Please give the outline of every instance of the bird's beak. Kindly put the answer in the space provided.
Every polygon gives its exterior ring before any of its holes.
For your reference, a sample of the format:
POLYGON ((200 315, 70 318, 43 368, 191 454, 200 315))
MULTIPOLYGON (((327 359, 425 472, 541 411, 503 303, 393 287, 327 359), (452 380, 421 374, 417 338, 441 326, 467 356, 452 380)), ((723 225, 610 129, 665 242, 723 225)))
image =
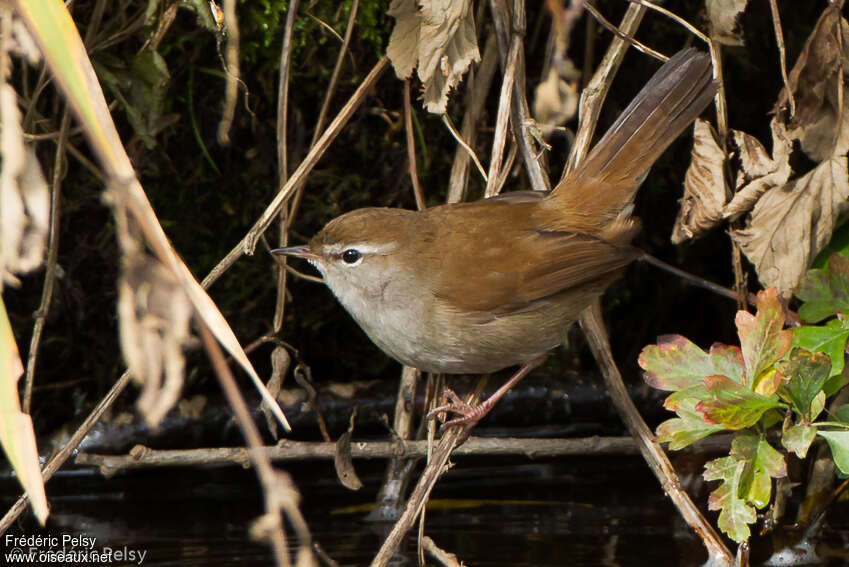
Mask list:
POLYGON ((312 251, 309 245, 304 245, 296 246, 274 249, 270 251, 271 254, 302 258, 309 260, 314 260, 318 259, 318 255, 312 251))

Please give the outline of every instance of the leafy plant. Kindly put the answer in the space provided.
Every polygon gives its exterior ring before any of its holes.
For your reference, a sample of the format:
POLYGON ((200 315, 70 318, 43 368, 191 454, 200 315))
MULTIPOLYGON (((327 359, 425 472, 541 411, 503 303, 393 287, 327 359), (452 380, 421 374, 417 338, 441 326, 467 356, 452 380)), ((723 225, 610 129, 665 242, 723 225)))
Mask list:
POLYGON ((747 540, 758 511, 771 503, 772 480, 787 476, 786 453, 804 458, 817 435, 827 440, 838 471, 849 476, 849 405, 840 407, 830 419, 823 416, 826 401, 843 387, 844 354, 849 333, 849 258, 834 253, 827 268, 808 271, 797 294, 804 301, 797 314, 804 324, 792 329, 784 329, 788 314, 775 288, 764 289, 756 297, 757 314, 739 310, 735 319, 740 347, 715 343, 707 353, 680 334, 660 337, 657 344, 645 346, 639 358, 646 382, 654 388, 672 392, 663 405, 677 416, 664 422, 657 429, 659 440, 678 450, 719 431, 737 431, 729 455, 707 462, 703 478, 720 483, 709 497, 708 508, 719 511, 718 527, 738 543, 747 540))

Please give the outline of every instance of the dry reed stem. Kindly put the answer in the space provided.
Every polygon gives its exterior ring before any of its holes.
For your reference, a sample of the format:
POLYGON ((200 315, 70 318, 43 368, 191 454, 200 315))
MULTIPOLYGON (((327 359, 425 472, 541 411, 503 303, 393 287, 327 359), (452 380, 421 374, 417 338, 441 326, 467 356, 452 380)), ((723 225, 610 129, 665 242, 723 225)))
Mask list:
MULTIPOLYGON (((498 58, 496 41, 494 33, 490 32, 487 38, 482 59, 473 77, 470 76, 466 92, 465 111, 461 128, 462 136, 470 146, 474 146, 477 138, 477 124, 486 101, 494 76, 498 58)), ((455 203, 464 200, 467 192, 468 176, 468 169, 470 157, 463 147, 456 148, 449 181, 447 203, 455 203)))
MULTIPOLYGON (((386 455, 389 459, 383 482, 375 499, 375 507, 367 518, 371 520, 384 521, 397 519, 401 504, 414 468, 414 458, 406 457, 400 453, 398 444, 405 449, 413 434, 413 421, 417 383, 421 376, 420 371, 410 366, 403 366, 396 403, 393 422, 393 433, 397 441, 389 444, 395 448, 386 455)), ((354 454, 352 442, 352 458, 354 454)))
POLYGON ((243 238, 210 272, 201 283, 204 288, 208 288, 243 255, 253 253, 258 239, 274 219, 297 187, 307 176, 361 103, 387 67, 388 59, 384 56, 375 65, 352 96, 340 111, 286 183, 280 189, 253 226, 243 238))
MULTIPOLYGON (((601 63, 581 95, 579 106, 580 123, 577 131, 569 161, 563 171, 562 179, 575 168, 586 155, 596 127, 602 104, 629 45, 629 41, 617 36, 612 41, 601 63)), ((636 4, 630 4, 618 27, 626 37, 632 37, 642 21, 646 9, 636 4)))
POLYGON ((770 0, 770 7, 773 24, 779 55, 780 68, 785 89, 787 93, 790 107, 790 117, 795 116, 796 109, 794 96, 789 84, 789 79, 786 66, 786 52, 779 10, 778 11, 777 0, 770 0))
POLYGON ((288 108, 289 72, 291 60, 291 49, 294 24, 299 5, 299 0, 292 0, 289 5, 281 49, 278 82, 277 119, 276 126, 278 178, 280 185, 285 183, 288 177, 288 140, 287 136, 288 126, 288 108))
POLYGON ((611 352, 607 332, 603 323, 600 300, 596 299, 591 306, 584 310, 580 317, 580 324, 587 338, 596 361, 601 370, 611 399, 619 414, 638 446, 642 455, 660 482, 665 493, 669 496, 684 519, 702 540, 709 554, 709 565, 733 565, 733 558, 712 526, 704 517, 681 486, 677 475, 666 454, 640 415, 625 387, 611 352))
MULTIPOLYGON (((639 450, 633 437, 540 438, 472 437, 454 450, 453 457, 504 456, 521 456, 531 459, 571 456, 606 456, 639 455, 639 450)), ((246 449, 242 447, 228 447, 197 449, 157 450, 137 446, 127 455, 111 455, 81 452, 76 456, 75 465, 97 466, 105 477, 127 469, 136 469, 209 465, 226 465, 243 466, 247 458, 246 449)), ((351 458, 367 460, 391 458, 408 459, 428 458, 429 440, 399 441, 351 441, 351 458)), ((309 442, 284 439, 274 446, 265 446, 263 450, 273 462, 313 460, 333 460, 336 454, 335 442, 309 442)), ((706 454, 727 451, 730 446, 731 436, 718 434, 682 450, 678 454, 706 454)))
MULTIPOLYGON (((106 410, 111 407, 115 400, 131 381, 129 372, 125 371, 103 398, 91 412, 66 443, 48 462, 42 470, 43 481, 46 483, 52 476, 66 461, 106 410)), ((0 520, 0 535, 4 534, 22 513, 27 509, 28 499, 27 495, 22 495, 0 520)))
MULTIPOLYGON (((335 93, 344 60, 348 50, 358 11, 359 0, 354 0, 352 4, 348 19, 344 38, 340 38, 342 43, 334 67, 313 132, 310 144, 310 149, 314 146, 322 133, 331 101, 335 93)), ((289 223, 293 221, 297 214, 303 194, 304 184, 302 182, 296 190, 289 207, 289 223)))
POLYGON ((415 522, 428 499, 431 491, 440 476, 449 468, 448 461, 450 454, 460 439, 467 434, 474 424, 451 428, 443 434, 436 448, 433 452, 433 457, 424 470, 400 517, 384 541, 379 551, 371 563, 371 567, 382 567, 387 565, 401 541, 415 522))
POLYGON ((415 145, 412 118, 412 109, 410 91, 410 82, 408 78, 403 84, 404 100, 404 118, 406 145, 409 166, 409 170, 416 206, 419 211, 424 210, 426 207, 417 171, 417 165, 415 145))
POLYGON ((219 123, 217 136, 220 143, 229 145, 229 130, 235 114, 235 107, 240 73, 238 53, 239 41, 239 31, 236 10, 236 0, 224 0, 223 5, 224 18, 228 39, 226 49, 226 65, 225 69, 226 81, 224 106, 221 119, 219 123))
MULTIPOLYGON (((277 147, 278 181, 281 185, 285 183, 288 177, 288 99, 291 56, 292 37, 300 0, 294 0, 289 4, 281 51, 279 70, 276 131, 277 147)), ((288 264, 287 257, 275 257, 277 267, 275 307, 272 322, 272 331, 276 333, 280 331, 285 315, 287 272, 285 268, 288 264)), ((285 207, 280 211, 279 222, 278 247, 284 247, 288 245, 288 230, 289 224, 288 211, 285 207)))
POLYGON ((496 123, 490 161, 490 166, 487 178, 487 183, 483 198, 489 198, 497 195, 496 188, 500 175, 509 119, 514 79, 521 40, 518 36, 514 36, 509 54, 500 92, 496 123))
POLYGON ((39 306, 34 315, 35 321, 29 347, 22 405, 22 413, 30 414, 32 394, 38 351, 51 303, 56 276, 59 242, 59 231, 61 192, 62 181, 65 174, 65 157, 68 140, 71 114, 67 106, 63 111, 55 153, 51 186, 50 223, 48 249, 43 287, 39 306))
MULTIPOLYGON (((531 117, 525 91, 525 75, 524 46, 520 42, 512 101, 510 121, 512 130, 522 156, 532 189, 539 191, 547 191, 551 189, 550 182, 540 163, 540 153, 535 144, 533 130, 537 125, 531 117)), ((513 34, 522 39, 525 32, 525 9, 523 0, 515 0, 513 12, 512 33, 510 30, 510 20, 506 3, 498 0, 490 0, 489 4, 495 29, 502 69, 506 70, 508 56, 513 34)))
POLYGON ((511 145, 510 150, 502 168, 500 175, 494 186, 494 194, 496 195, 500 194, 513 168, 518 152, 518 147, 515 143, 511 145))
POLYGON ((284 502, 293 500, 293 495, 284 489, 276 471, 272 467, 271 462, 262 448, 262 439, 226 361, 219 345, 206 326, 199 321, 199 332, 205 348, 236 420, 248 444, 247 453, 262 484, 266 511, 262 521, 272 547, 277 565, 283 567, 291 566, 281 516, 281 508, 286 512, 298 532, 302 546, 310 547, 311 537, 299 512, 293 516, 291 509, 298 510, 294 501, 284 506, 284 502))
MULTIPOLYGON (((712 565, 733 565, 733 558, 711 525, 698 510, 681 486, 676 473, 662 448, 656 440, 634 405, 625 387, 611 352, 608 336, 602 320, 600 300, 596 299, 593 304, 582 312, 579 321, 604 378, 608 390, 620 416, 637 443, 644 458, 685 520, 701 538, 708 551, 712 565)), ((586 155, 603 101, 628 44, 623 38, 617 37, 612 42, 599 69, 582 95, 580 115, 582 119, 570 159, 564 171, 564 176, 570 171, 574 170, 586 155)), ((642 0, 633 0, 620 25, 626 36, 632 36, 638 27, 644 13, 646 3, 642 0)), ((693 27, 675 15, 671 15, 675 20, 683 23, 688 29, 693 27)))

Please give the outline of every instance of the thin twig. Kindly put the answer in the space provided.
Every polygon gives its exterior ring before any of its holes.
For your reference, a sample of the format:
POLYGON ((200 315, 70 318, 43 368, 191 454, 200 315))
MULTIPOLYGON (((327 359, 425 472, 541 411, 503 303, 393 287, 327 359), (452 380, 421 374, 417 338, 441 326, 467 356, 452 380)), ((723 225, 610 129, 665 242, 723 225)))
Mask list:
MULTIPOLYGON (((632 437, 540 438, 472 437, 452 452, 454 457, 482 457, 522 456, 531 459, 571 456, 584 456, 639 455, 639 449, 632 437)), ((243 466, 246 461, 246 449, 242 447, 186 449, 171 450, 133 449, 129 455, 111 455, 79 452, 75 461, 75 465, 98 466, 102 474, 109 476, 126 469, 181 467, 208 465, 230 465, 243 466)), ((425 440, 399 440, 393 441, 351 441, 351 457, 355 459, 373 459, 398 458, 406 460, 428 457, 429 442, 425 440)), ((266 446, 263 450, 273 462, 316 460, 333 460, 337 452, 335 442, 308 442, 283 439, 275 446, 266 446)), ((715 435, 676 453, 681 454, 707 454, 725 451, 730 447, 731 435, 715 435)))
POLYGON ((779 56, 780 68, 785 89, 787 93, 790 107, 790 118, 794 117, 796 112, 796 108, 794 95, 790 87, 786 64, 786 52, 779 10, 777 4, 777 0, 770 0, 770 7, 772 19, 779 56))
POLYGON ((589 13, 605 28, 613 33, 621 39, 625 40, 638 50, 659 60, 664 62, 668 60, 668 57, 658 52, 639 41, 635 38, 625 34, 603 16, 595 7, 591 1, 587 1, 584 5, 589 13))
MULTIPOLYGON (((719 295, 726 297, 735 301, 739 301, 740 296, 736 291, 714 283, 694 275, 662 261, 646 252, 638 259, 673 274, 696 286, 701 287, 719 295)), ((750 303, 754 303, 756 297, 749 292, 747 299, 750 303)))
MULTIPOLYGON (((563 172, 561 180, 570 172, 574 170, 586 155, 595 131, 603 102, 629 45, 623 38, 616 37, 612 41, 603 59, 586 88, 582 92, 579 105, 579 111, 580 121, 568 163, 563 172)), ((636 4, 630 4, 618 27, 627 37, 633 37, 645 13, 645 8, 636 4)))
POLYGON ((694 26, 684 19, 672 12, 647 0, 628 0, 631 2, 645 7, 664 15, 678 23, 697 37, 706 43, 710 43, 710 39, 694 26))
POLYGON ((676 473, 665 453, 643 420, 628 393, 611 353, 607 333, 602 320, 600 300, 596 299, 580 316, 580 324, 587 338, 594 356, 605 380, 606 387, 619 414, 638 446, 642 455, 660 482, 663 489, 673 502, 684 519, 701 538, 708 551, 710 565, 733 565, 733 557, 711 525, 704 517, 681 486, 676 473))
MULTIPOLYGON (((67 442, 48 462, 42 470, 43 481, 46 483, 52 476, 66 461, 76 449, 83 439, 107 409, 111 407, 113 403, 130 382, 131 378, 129 372, 125 371, 103 398, 87 417, 84 422, 80 425, 67 442)), ((23 494, 7 512, 0 522, 0 535, 4 534, 22 513, 27 509, 28 497, 23 494)))
POLYGON ((388 59, 384 56, 376 64, 346 104, 340 111, 286 183, 278 192, 246 235, 210 272, 202 282, 204 289, 209 287, 244 254, 252 254, 259 236, 265 231, 296 188, 304 180, 362 102, 373 86, 388 66, 388 59))
MULTIPOLYGON (((354 28, 358 11, 359 0, 354 0, 351 7, 344 38, 340 38, 342 43, 330 80, 327 87, 318 118, 316 122, 310 144, 310 149, 314 146, 322 133, 332 99, 335 93, 344 60, 347 53, 354 28)), ((289 209, 289 219, 291 223, 296 216, 303 196, 304 184, 302 183, 296 190, 289 209)))
POLYGON ((51 303, 56 276, 59 241, 59 225, 61 212, 60 208, 62 179, 64 178, 66 164, 65 160, 71 115, 69 110, 66 106, 61 121, 54 160, 51 188, 50 227, 46 267, 44 281, 40 303, 35 315, 35 320, 29 348, 22 406, 23 413, 30 414, 32 393, 34 381, 37 357, 42 335, 51 303))
POLYGON ((412 120, 412 109, 410 93, 410 79, 404 81, 404 118, 406 141, 409 169, 415 201, 418 210, 424 210, 426 206, 419 180, 417 170, 416 153, 412 120))
POLYGON ((461 567, 462 563, 459 562, 455 554, 447 552, 437 546, 433 540, 427 536, 422 537, 422 547, 439 562, 446 567, 461 567))
MULTIPOLYGON (((494 33, 490 32, 487 38, 481 62, 468 85, 465 100, 465 112, 461 129, 463 137, 471 147, 475 145, 477 134, 477 124, 487 98, 495 73, 498 58, 497 47, 494 33)), ((446 202, 451 203, 459 202, 465 199, 468 177, 468 169, 470 157, 466 149, 461 146, 456 149, 449 180, 448 194, 446 202)))
POLYGON ((457 142, 469 155, 475 164, 485 182, 488 181, 487 175, 484 169, 474 151, 462 137, 462 136, 456 129, 450 118, 447 114, 443 114, 441 119, 457 142))

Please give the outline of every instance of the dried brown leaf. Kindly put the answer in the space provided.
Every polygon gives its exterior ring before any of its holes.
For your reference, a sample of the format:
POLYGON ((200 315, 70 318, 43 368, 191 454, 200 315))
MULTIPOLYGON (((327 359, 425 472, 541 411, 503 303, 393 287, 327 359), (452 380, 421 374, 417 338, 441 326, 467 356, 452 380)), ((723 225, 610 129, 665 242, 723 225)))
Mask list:
POLYGON ((724 216, 731 217, 747 212, 753 207, 762 194, 771 188, 785 184, 789 179, 791 172, 789 159, 792 148, 792 142, 782 122, 774 118, 771 122, 773 157, 768 155, 763 145, 756 138, 744 132, 733 130, 733 137, 740 163, 735 184, 735 195, 725 208, 724 216))
POLYGON ((49 228, 49 192, 34 151, 24 144, 16 93, 9 84, 2 83, 0 87, 0 155, 2 159, 0 170, 0 291, 4 282, 16 285, 18 281, 13 274, 31 271, 41 265, 49 228))
POLYGON ((194 309, 183 289, 170 271, 157 261, 141 256, 136 256, 128 260, 120 281, 118 308, 121 345, 129 369, 135 380, 142 385, 142 391, 136 405, 151 428, 155 427, 177 401, 182 386, 184 365, 183 348, 190 336, 189 325, 194 309))
POLYGON ((745 228, 731 233, 749 259, 755 266, 761 283, 765 286, 777 287, 785 296, 793 292, 812 259, 828 242, 839 216, 846 211, 849 197, 849 179, 846 156, 840 156, 825 161, 806 174, 783 185, 771 188, 757 201, 745 228))
POLYGON ((580 75, 570 61, 566 61, 568 68, 574 72, 571 76, 560 73, 555 67, 551 67, 545 80, 538 85, 535 91, 533 107, 533 114, 536 121, 546 134, 574 117, 577 111, 580 94, 580 88, 578 80, 580 75))
POLYGON ((345 487, 351 490, 359 490, 363 485, 354 468, 351 451, 351 440, 354 428, 356 416, 356 406, 350 417, 349 428, 339 438, 336 443, 336 449, 334 459, 334 463, 338 478, 345 487))
MULTIPOLYGON (((845 121, 838 120, 838 116, 847 115, 840 107, 838 85, 841 69, 849 69, 849 25, 840 13, 840 5, 835 3, 826 7, 808 38, 802 51, 789 75, 789 85, 796 103, 796 112, 787 127, 793 138, 800 139, 803 150, 815 161, 820 161, 836 153, 845 154, 846 149, 839 153, 835 147, 839 138, 845 138, 845 121), (840 128, 835 127, 843 121, 840 128)), ((786 88, 781 91, 775 106, 776 113, 788 105, 788 97, 786 88)))
POLYGON ((393 0, 387 13, 397 20, 386 51, 399 78, 408 78, 414 67, 418 66, 418 75, 423 84, 425 108, 431 113, 444 114, 447 102, 448 92, 459 83, 460 78, 472 62, 480 61, 475 28, 473 6, 471 0, 393 0))
MULTIPOLYGON (((271 357, 272 368, 271 375, 266 384, 266 388, 273 398, 277 399, 281 389, 283 381, 291 364, 291 358, 287 350, 283 347, 278 345, 272 352, 271 357)), ((264 415, 266 423, 273 438, 278 440, 277 420, 269 404, 262 400, 260 406, 260 410, 264 415)))
POLYGON ((711 38, 721 44, 739 46, 743 45, 742 30, 740 24, 740 18, 745 10, 748 0, 707 0, 706 5, 708 15, 711 25, 711 38))
POLYGON ((716 134, 708 121, 697 119, 694 126, 694 143, 691 162, 686 173, 683 197, 679 200, 680 208, 673 230, 671 240, 676 244, 701 235, 719 222, 723 217, 723 210, 726 200, 727 190, 724 172, 725 162, 725 153, 716 140, 716 134))

